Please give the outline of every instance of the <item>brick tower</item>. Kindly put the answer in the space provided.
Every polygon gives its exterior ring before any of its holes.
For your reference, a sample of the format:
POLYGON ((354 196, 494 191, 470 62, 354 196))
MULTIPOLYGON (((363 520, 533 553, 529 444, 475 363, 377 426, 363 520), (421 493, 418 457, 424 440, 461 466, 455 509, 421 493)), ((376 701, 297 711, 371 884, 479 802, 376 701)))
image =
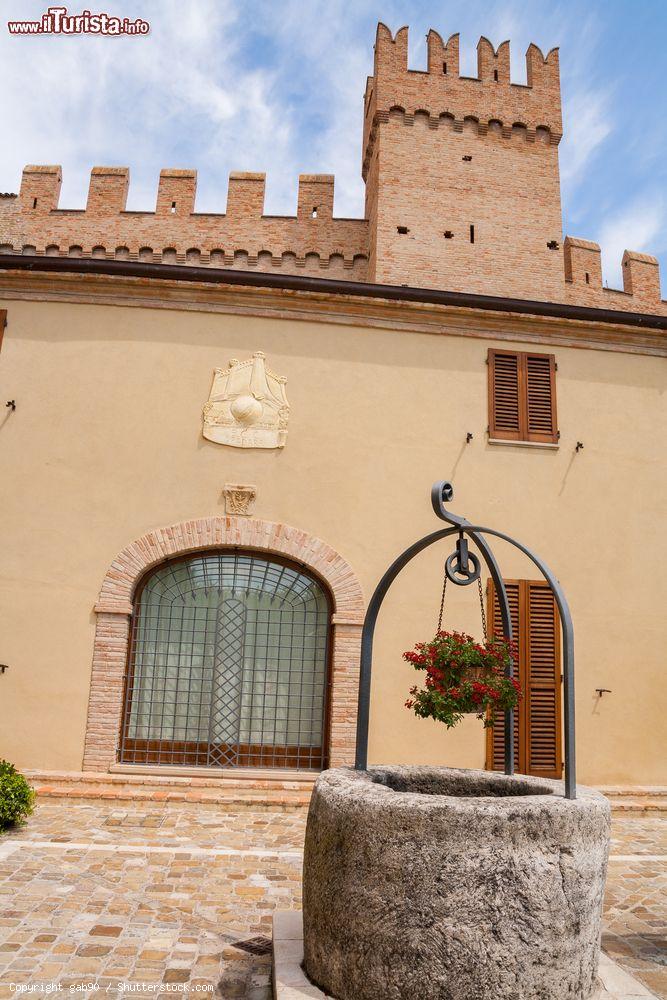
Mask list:
POLYGON ((510 83, 509 42, 504 42, 496 51, 485 37, 478 42, 478 77, 459 76, 459 35, 452 36, 446 44, 433 29, 428 33, 428 71, 408 71, 408 28, 401 28, 393 38, 387 26, 379 24, 376 37, 374 75, 366 83, 362 173, 366 184, 366 217, 369 221, 369 280, 532 299, 551 299, 562 294, 564 272, 558 146, 562 133, 558 52, 555 48, 545 58, 535 44, 527 50, 527 86, 510 83))

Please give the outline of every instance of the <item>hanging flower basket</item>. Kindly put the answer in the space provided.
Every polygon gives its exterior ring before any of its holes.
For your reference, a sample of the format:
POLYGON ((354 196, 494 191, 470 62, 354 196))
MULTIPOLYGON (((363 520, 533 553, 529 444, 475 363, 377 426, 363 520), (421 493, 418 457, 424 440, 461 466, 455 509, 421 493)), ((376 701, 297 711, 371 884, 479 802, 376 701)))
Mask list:
POLYGON ((481 643, 464 633, 439 631, 430 643, 417 643, 413 651, 404 652, 403 658, 417 670, 426 672, 425 686, 421 689, 416 685, 411 688, 410 697, 404 704, 419 717, 436 719, 451 728, 457 725, 465 714, 475 713, 484 723, 485 728, 492 726, 494 715, 516 708, 522 696, 520 684, 516 679, 507 677, 506 671, 511 659, 517 660, 516 644, 501 638, 492 638, 481 643))

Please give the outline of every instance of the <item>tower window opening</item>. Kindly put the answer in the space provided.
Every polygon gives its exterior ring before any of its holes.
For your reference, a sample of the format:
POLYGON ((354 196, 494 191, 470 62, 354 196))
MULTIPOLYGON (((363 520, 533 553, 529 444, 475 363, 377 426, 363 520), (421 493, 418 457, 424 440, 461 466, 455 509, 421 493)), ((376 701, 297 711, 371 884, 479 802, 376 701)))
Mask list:
POLYGON ((496 68, 494 71, 494 81, 497 82, 498 82, 498 71, 496 68))
POLYGON ((32 206, 34 210, 37 206, 37 199, 35 196, 33 199, 33 204, 32 206))
POLYGON ((317 206, 314 206, 311 213, 311 218, 317 218, 318 214, 318 210, 317 206))
POLYGON ((454 235, 452 231, 448 230, 446 230, 443 235, 447 239, 452 239, 454 235))
POLYGON ((590 276, 589 272, 585 272, 585 280, 586 284, 590 284, 590 276))
POLYGON ((398 234, 405 235, 409 233, 409 230, 407 226, 403 226, 399 225, 398 227, 397 225, 397 230, 398 234))
POLYGON ((171 213, 174 214, 175 214, 176 208, 176 201, 172 201, 171 206, 171 213))
POLYGON ((443 74, 446 75, 447 75, 447 61, 443 62, 443 74))
POLYGON ((470 224, 470 243, 474 245, 475 239, 475 229, 474 224, 470 224))

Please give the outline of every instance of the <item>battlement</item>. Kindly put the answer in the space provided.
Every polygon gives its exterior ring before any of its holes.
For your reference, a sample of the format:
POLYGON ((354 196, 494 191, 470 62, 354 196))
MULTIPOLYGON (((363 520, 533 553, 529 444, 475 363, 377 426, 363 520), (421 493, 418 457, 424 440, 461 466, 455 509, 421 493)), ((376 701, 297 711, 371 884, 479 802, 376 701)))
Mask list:
POLYGON ((195 211, 197 174, 195 170, 163 169, 159 175, 155 212, 126 210, 130 178, 128 167, 93 167, 85 210, 59 207, 62 172, 60 166, 29 166, 24 169, 19 198, 0 202, 0 241, 5 251, 53 255, 88 256, 204 264, 221 267, 276 269, 293 273, 326 269, 330 275, 362 280, 366 277, 368 226, 364 219, 334 219, 334 176, 308 174, 300 175, 295 216, 268 216, 264 214, 265 177, 263 173, 231 172, 225 213, 199 213, 195 211))
POLYGON ((537 45, 531 44, 526 52, 527 84, 513 83, 510 78, 510 43, 506 40, 496 50, 487 38, 481 37, 477 46, 477 78, 460 76, 459 35, 455 33, 445 42, 439 33, 431 29, 427 36, 427 71, 408 70, 408 27, 401 28, 394 37, 385 24, 380 23, 377 28, 373 76, 368 78, 365 96, 364 142, 363 140, 365 171, 371 156, 377 123, 395 109, 409 117, 418 114, 428 117, 431 127, 437 127, 443 119, 459 128, 468 122, 474 122, 482 134, 496 125, 507 138, 515 127, 523 128, 530 140, 540 131, 547 133, 552 143, 558 144, 562 136, 562 121, 558 48, 554 48, 545 57, 537 45))
MULTIPOLYGON (((41 215, 56 211, 80 211, 58 207, 62 180, 62 167, 49 165, 43 166, 29 165, 24 168, 19 197, 21 207, 26 213, 37 212, 41 215)), ((92 168, 85 212, 102 216, 125 212, 130 179, 129 168, 96 166, 92 168)), ((196 170, 164 169, 160 171, 155 214, 183 217, 195 214, 197 175, 196 170)), ((327 174, 304 174, 299 176, 296 219, 333 220, 334 188, 334 176, 327 174)), ((265 173, 230 172, 228 191, 226 215, 237 218, 246 216, 254 218, 264 216, 265 173)), ((4 197, 16 197, 8 192, 4 197)))
POLYGON ((562 235, 558 146, 562 133, 558 48, 545 54, 532 43, 526 53, 526 84, 511 81, 509 41, 495 46, 484 36, 477 44, 477 77, 461 76, 459 34, 446 39, 432 29, 427 35, 427 69, 408 69, 408 28, 393 32, 378 24, 372 76, 368 78, 364 104, 363 176, 367 186, 365 219, 334 218, 334 177, 329 174, 300 174, 295 216, 265 215, 265 173, 231 172, 225 213, 196 212, 197 172, 186 168, 160 171, 154 211, 127 211, 130 176, 128 167, 94 167, 84 210, 60 207, 62 172, 59 165, 26 166, 18 194, 0 193, 0 252, 189 264, 404 285, 591 306, 598 308, 667 314, 656 258, 627 250, 622 261, 623 289, 604 288, 599 245, 562 235))

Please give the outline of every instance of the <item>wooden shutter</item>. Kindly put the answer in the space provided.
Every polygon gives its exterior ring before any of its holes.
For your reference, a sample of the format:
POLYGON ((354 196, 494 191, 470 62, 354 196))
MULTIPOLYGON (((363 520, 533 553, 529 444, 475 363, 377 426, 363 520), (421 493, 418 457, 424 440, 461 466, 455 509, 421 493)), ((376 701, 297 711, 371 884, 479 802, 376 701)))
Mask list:
POLYGON ((526 440, 556 443, 558 439, 556 409, 555 374, 555 359, 553 355, 537 354, 524 354, 523 359, 525 374, 526 440))
MULTIPOLYGON (((515 670, 523 689, 524 697, 515 716, 515 768, 517 772, 556 778, 562 777, 560 628, 559 618, 551 590, 545 581, 505 581, 510 607, 514 636, 519 648, 519 663, 515 670)), ((497 725, 487 731, 486 767, 493 770, 504 770, 504 742, 503 719, 500 715, 497 725)), ((499 606, 495 590, 489 580, 489 614, 492 633, 500 634, 499 606)))
MULTIPOLYGON (((486 766, 489 770, 504 771, 504 713, 500 713, 492 729, 487 729, 486 766)), ((521 590, 519 581, 505 581, 514 638, 517 640, 521 620, 520 610, 521 590)), ((490 578, 487 589, 490 634, 502 636, 501 616, 497 594, 490 578)), ((521 753, 526 741, 521 739, 521 712, 517 710, 514 714, 514 766, 516 771, 523 771, 524 766, 521 753)), ((521 660, 514 664, 515 677, 523 684, 521 673, 521 660)))
POLYGON ((525 712, 527 719, 526 744, 526 773, 559 779, 562 775, 561 760, 561 673, 560 650, 560 622, 553 595, 547 583, 525 581, 527 620, 526 643, 527 684, 525 688, 525 712))
POLYGON ((558 441, 555 380, 555 357, 551 355, 489 350, 488 356, 489 378, 489 436, 494 439, 554 443, 558 441))
POLYGON ((1 350, 4 332, 6 325, 6 310, 0 310, 0 348, 1 350))
POLYGON ((521 440, 523 431, 522 422, 522 411, 520 397, 520 355, 515 352, 501 352, 489 349, 488 359, 489 373, 489 431, 490 437, 503 440, 521 440))

